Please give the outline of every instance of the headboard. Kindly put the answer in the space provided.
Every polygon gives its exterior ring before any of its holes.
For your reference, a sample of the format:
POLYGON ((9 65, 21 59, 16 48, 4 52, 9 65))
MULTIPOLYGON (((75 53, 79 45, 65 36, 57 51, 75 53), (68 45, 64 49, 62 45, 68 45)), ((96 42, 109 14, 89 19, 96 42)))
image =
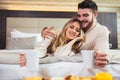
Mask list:
MULTIPOLYGON (((74 16, 76 16, 76 12, 54 12, 50 11, 52 12, 48 11, 50 12, 46 11, 25 11, 9 10, 0 10, 0 49, 5 49, 6 47, 6 36, 7 30, 6 30, 7 28, 6 26, 7 18, 8 17, 22 18, 20 17, 24 18, 70 18, 74 16)), ((112 49, 116 49, 118 48, 117 41, 117 20, 116 13, 112 12, 111 13, 109 12, 110 13, 106 12, 99 12, 98 21, 100 23, 103 25, 107 26, 110 31, 110 38, 109 36, 110 40, 109 41, 112 45, 112 49)))

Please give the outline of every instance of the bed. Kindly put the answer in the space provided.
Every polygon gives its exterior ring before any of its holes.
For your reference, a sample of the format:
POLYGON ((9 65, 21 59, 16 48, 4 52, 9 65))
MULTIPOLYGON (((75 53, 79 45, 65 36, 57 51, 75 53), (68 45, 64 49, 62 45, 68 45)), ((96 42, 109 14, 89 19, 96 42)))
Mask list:
MULTIPOLYGON (((0 39, 3 39, 1 40, 0 41, 0 48, 2 48, 2 50, 0 50, 0 80, 21 80, 25 77, 33 76, 50 77, 64 77, 67 75, 73 75, 82 76, 95 75, 95 71, 97 71, 93 69, 89 74, 88 72, 83 64, 85 64, 84 63, 80 54, 72 57, 57 58, 53 56, 50 56, 46 58, 39 59, 39 70, 37 71, 31 71, 29 70, 25 67, 20 67, 19 63, 19 53, 23 52, 36 53, 37 53, 34 49, 34 47, 37 43, 38 42, 42 40, 40 33, 41 30, 44 26, 56 26, 56 29, 61 27, 66 22, 70 19, 69 18, 76 14, 75 12, 50 12, 24 11, 12 11, 0 10, 0 19, 3 23, 2 24, 2 28, 0 24, 0 29, 1 27, 0 35, 1 33, 0 39), (42 24, 47 24, 45 25, 42 24)), ((113 60, 104 68, 113 75, 113 77, 117 78, 119 80, 120 78, 119 73, 120 75, 120 68, 119 70, 120 64, 120 50, 112 50, 117 48, 116 43, 115 43, 117 39, 116 38, 113 34, 112 36, 111 34, 112 38, 110 41, 112 44, 112 49, 108 52, 110 52, 110 56, 113 56, 113 60)), ((112 30, 114 31, 113 33, 117 31, 112 30)), ((1 21, 0 23, 1 25, 1 21)))
MULTIPOLYGON (((2 54, 3 55, 7 55, 6 58, 8 58, 6 62, 5 60, 7 59, 4 60, 4 57, 1 61, 0 59, 0 80, 21 80, 25 77, 35 76, 48 77, 64 77, 68 75, 86 76, 91 76, 95 75, 95 73, 100 69, 92 68, 91 71, 87 70, 87 69, 84 64, 80 55, 78 55, 71 57, 66 57, 55 58, 54 56, 50 56, 46 58, 40 59, 39 60, 39 70, 37 71, 33 71, 26 68, 28 67, 20 67, 19 62, 19 57, 14 56, 19 54, 17 53, 28 51, 30 53, 35 53, 35 51, 33 50, 8 50, 10 51, 6 50, 1 50, 0 53, 0 58, 2 54), (10 56, 11 55, 13 56, 10 56)), ((111 73, 113 77, 117 79, 118 80, 120 79, 119 73, 120 75, 120 68, 119 70, 120 64, 120 54, 119 56, 120 51, 118 50, 110 50, 109 52, 113 59, 112 60, 107 66, 106 64, 105 70, 111 73)))

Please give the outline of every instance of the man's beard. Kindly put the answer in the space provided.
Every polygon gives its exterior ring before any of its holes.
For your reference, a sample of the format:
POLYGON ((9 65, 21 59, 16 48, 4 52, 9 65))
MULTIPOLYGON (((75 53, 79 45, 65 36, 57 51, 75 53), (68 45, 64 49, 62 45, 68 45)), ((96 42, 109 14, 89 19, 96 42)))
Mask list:
POLYGON ((90 22, 86 21, 81 21, 81 25, 83 22, 88 23, 86 27, 83 27, 84 32, 88 31, 92 26, 93 24, 93 16, 92 19, 90 22))

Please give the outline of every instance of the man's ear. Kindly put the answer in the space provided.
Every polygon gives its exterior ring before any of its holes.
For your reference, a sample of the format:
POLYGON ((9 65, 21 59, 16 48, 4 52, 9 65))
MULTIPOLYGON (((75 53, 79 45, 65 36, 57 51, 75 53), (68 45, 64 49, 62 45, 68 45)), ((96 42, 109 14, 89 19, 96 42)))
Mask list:
POLYGON ((98 11, 95 11, 94 13, 94 17, 97 17, 98 15, 98 11))

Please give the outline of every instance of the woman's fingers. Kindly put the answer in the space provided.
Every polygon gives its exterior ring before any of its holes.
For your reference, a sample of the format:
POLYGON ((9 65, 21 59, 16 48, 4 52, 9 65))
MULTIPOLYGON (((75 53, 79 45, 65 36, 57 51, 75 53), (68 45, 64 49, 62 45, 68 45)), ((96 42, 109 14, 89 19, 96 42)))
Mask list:
POLYGON ((20 66, 22 67, 26 65, 26 59, 25 54, 19 54, 20 62, 20 66))

